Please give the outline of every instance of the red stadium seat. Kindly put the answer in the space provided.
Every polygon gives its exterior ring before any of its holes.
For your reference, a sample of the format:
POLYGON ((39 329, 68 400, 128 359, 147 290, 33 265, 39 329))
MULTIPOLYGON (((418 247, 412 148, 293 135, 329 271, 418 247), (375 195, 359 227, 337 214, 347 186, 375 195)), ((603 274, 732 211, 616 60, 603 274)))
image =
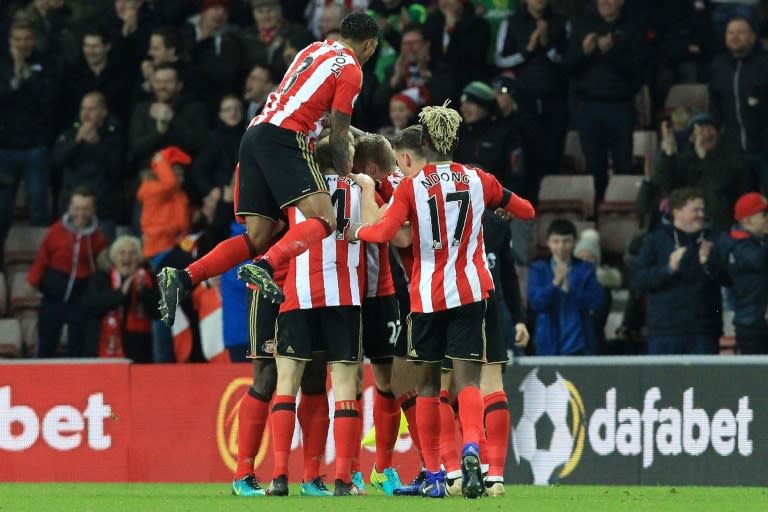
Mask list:
POLYGON ((609 255, 620 256, 625 254, 631 241, 637 233, 641 231, 639 220, 637 216, 633 214, 626 214, 605 212, 600 215, 598 222, 598 230, 600 234, 601 247, 604 252, 609 255))
POLYGON ((542 213, 546 212, 566 214, 571 213, 576 214, 576 218, 584 220, 594 215, 595 190, 594 179, 593 175, 575 174, 563 174, 561 175, 545 175, 542 179, 538 196, 537 212, 542 213))
POLYGON ((719 353, 722 355, 735 355, 740 353, 736 344, 735 336, 721 336, 719 343, 719 353))
POLYGON ((639 161, 640 170, 643 174, 650 177, 653 172, 658 151, 658 134, 654 131, 641 131, 633 131, 633 158, 639 161))
POLYGON ((0 357, 20 357, 22 354, 22 331, 20 323, 16 318, 4 318, 0 320, 0 357))
POLYGON ((39 292, 30 286, 27 281, 27 272, 15 272, 10 276, 11 286, 11 309, 15 312, 25 309, 34 309, 38 307, 42 296, 39 292))
POLYGON ((0 316, 5 316, 8 310, 8 287, 7 280, 5 274, 0 273, 0 316))
POLYGON ((580 142, 578 131, 572 130, 566 134, 563 163, 563 169, 569 172, 584 172, 586 168, 585 157, 580 142))
POLYGON ((599 210, 601 215, 605 212, 615 212, 634 213, 636 199, 642 183, 642 176, 634 175, 613 175, 609 179, 603 202, 599 206, 599 210))
POLYGON ((20 324, 23 344, 23 354, 27 357, 33 357, 37 354, 38 334, 38 311, 35 309, 25 309, 15 315, 20 324))
POLYGON ((665 99, 664 108, 669 111, 681 106, 695 109, 699 111, 705 112, 709 111, 709 98, 708 85, 704 83, 695 83, 691 84, 677 84, 672 86, 665 99))
POLYGON ((47 232, 48 227, 37 227, 13 225, 10 230, 5 244, 4 255, 4 261, 6 265, 17 263, 30 263, 34 260, 38 250, 47 232))

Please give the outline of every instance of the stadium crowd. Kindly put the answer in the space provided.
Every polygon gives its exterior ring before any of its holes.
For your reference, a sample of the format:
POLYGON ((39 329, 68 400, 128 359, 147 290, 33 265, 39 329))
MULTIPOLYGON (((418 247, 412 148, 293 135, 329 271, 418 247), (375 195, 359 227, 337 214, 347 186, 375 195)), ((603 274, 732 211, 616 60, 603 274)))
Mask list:
MULTIPOLYGON (((543 227, 546 258, 531 263, 524 284, 532 341, 526 352, 556 355, 614 353, 718 353, 724 308, 733 310, 737 344, 742 353, 768 353, 768 254, 765 245, 768 174, 768 57, 759 39, 765 30, 764 2, 699 0, 660 1, 586 0, 440 0, 430 3, 407 0, 13 0, 0 4, 0 239, 4 242, 13 225, 51 226, 28 273, 28 282, 42 293, 37 349, 26 356, 57 356, 63 324, 68 325, 68 356, 126 356, 138 362, 175 362, 173 332, 158 320, 155 275, 161 267, 184 268, 233 233, 233 175, 245 126, 257 115, 299 51, 313 41, 339 38, 341 21, 348 11, 365 10, 376 20, 382 33, 376 53, 363 67, 363 85, 355 104, 352 126, 392 138, 414 123, 422 107, 450 101, 463 116, 454 161, 483 167, 509 189, 537 204, 543 176, 575 172, 566 153, 566 133, 578 133, 585 173, 594 177, 595 196, 586 219, 598 223, 611 176, 636 174, 642 182, 635 211, 639 230, 626 258, 611 261, 626 273, 601 263, 601 240, 593 230, 580 234, 575 223, 560 217, 543 227), (664 108, 669 90, 678 84, 708 84, 708 109, 664 108), (633 154, 633 132, 658 127, 659 147, 644 175, 633 154), (612 289, 630 288, 624 319, 614 340, 604 336, 612 289), (25 207, 17 209, 17 192, 23 182, 25 207)), ((523 269, 539 253, 527 226, 511 223, 515 262, 523 269)), ((199 303, 190 299, 181 304, 192 326, 192 341, 182 360, 202 361, 199 303)), ((224 340, 235 360, 244 358, 248 331, 225 320, 224 340)), ((241 314, 226 295, 240 293, 232 273, 220 281, 225 316, 241 314)), ((507 317, 512 351, 515 322, 507 317)))

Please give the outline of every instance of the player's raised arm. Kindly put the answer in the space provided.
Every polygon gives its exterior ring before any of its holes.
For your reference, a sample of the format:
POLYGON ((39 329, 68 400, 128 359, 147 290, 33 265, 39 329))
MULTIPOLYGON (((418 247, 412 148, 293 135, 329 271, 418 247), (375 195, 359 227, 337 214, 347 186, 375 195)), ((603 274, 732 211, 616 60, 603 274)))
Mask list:
POLYGON ((521 220, 531 220, 535 218, 535 209, 529 201, 517 195, 511 191, 503 187, 494 176, 488 173, 478 170, 478 173, 482 181, 486 200, 486 206, 492 209, 500 208, 510 213, 521 220))
POLYGON ((351 119, 350 115, 334 109, 331 113, 330 128, 330 141, 332 150, 334 167, 339 174, 343 176, 350 175, 352 168, 352 154, 350 150, 349 137, 349 130, 351 119))

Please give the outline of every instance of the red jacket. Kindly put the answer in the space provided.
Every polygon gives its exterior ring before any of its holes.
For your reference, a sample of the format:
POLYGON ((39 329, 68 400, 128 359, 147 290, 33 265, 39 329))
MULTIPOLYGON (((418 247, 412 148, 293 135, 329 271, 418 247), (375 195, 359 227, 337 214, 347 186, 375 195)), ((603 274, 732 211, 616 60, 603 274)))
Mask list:
POLYGON ((77 297, 82 290, 86 279, 97 270, 96 256, 110 244, 94 222, 87 228, 78 230, 68 222, 68 216, 66 215, 50 227, 39 249, 27 279, 32 286, 39 289, 48 299, 67 301, 73 297, 77 297))

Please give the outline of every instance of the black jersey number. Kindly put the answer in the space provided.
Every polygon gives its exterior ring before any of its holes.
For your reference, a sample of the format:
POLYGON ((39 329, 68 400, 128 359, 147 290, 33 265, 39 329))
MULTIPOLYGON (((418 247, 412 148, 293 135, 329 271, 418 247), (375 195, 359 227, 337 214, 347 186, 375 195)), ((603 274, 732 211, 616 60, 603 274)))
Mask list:
POLYGON ((305 71, 312 65, 314 58, 311 56, 307 56, 298 67, 291 76, 289 80, 283 88, 281 92, 284 94, 295 84, 298 79, 299 74, 305 71))
POLYGON ((331 197, 332 203, 336 212, 336 240, 344 240, 345 236, 345 231, 350 222, 350 218, 346 210, 347 200, 346 202, 347 194, 347 190, 345 189, 337 188, 333 193, 331 197))
MULTIPOLYGON (((459 245, 461 241, 465 227, 467 215, 470 204, 470 198, 469 191, 460 191, 446 194, 445 199, 445 205, 450 202, 459 202, 459 214, 450 245, 455 247, 459 245)), ((440 226, 440 218, 436 196, 430 196, 428 200, 432 234, 432 248, 436 250, 443 248, 443 244, 440 226)))

